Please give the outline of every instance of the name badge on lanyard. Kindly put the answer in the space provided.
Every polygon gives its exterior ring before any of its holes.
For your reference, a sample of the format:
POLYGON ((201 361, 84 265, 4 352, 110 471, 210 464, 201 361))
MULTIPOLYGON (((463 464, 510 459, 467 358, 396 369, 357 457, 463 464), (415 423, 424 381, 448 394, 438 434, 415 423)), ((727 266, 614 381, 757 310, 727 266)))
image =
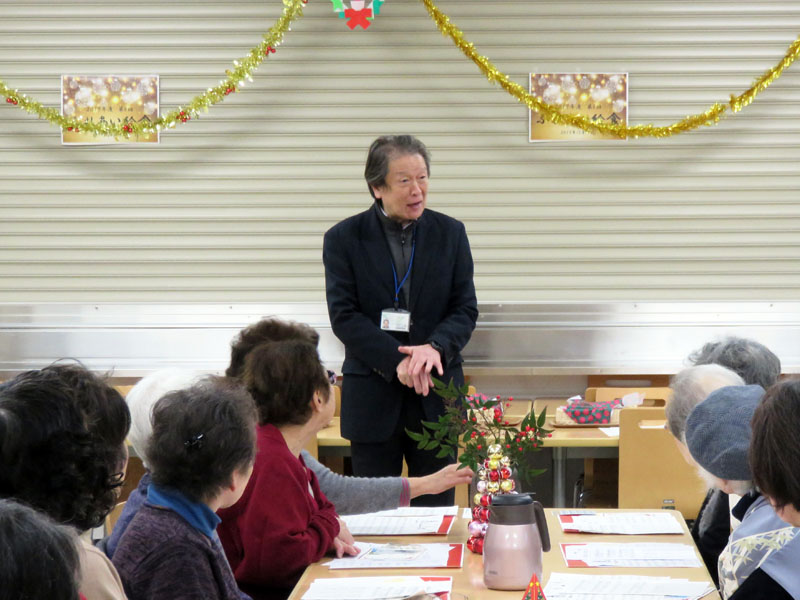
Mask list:
POLYGON ((409 311, 399 308, 399 294, 411 271, 413 263, 415 251, 415 239, 412 243, 412 248, 408 268, 402 280, 398 283, 396 270, 393 261, 391 261, 395 290, 394 299, 394 307, 382 310, 379 325, 381 330, 401 332, 410 332, 411 315, 409 311))
POLYGON ((410 312, 406 310, 400 309, 389 308, 383 310, 381 313, 381 329, 387 331, 406 332, 410 332, 410 312))

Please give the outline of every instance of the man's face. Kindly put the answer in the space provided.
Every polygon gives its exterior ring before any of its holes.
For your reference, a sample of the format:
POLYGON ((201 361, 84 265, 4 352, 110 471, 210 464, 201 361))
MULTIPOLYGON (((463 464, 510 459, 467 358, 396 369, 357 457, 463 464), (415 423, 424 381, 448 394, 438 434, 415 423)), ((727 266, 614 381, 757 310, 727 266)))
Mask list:
POLYGON ((426 205, 428 174, 424 158, 418 154, 398 156, 390 160, 385 186, 373 189, 374 195, 382 201, 384 211, 391 219, 404 223, 418 219, 422 214, 426 205))

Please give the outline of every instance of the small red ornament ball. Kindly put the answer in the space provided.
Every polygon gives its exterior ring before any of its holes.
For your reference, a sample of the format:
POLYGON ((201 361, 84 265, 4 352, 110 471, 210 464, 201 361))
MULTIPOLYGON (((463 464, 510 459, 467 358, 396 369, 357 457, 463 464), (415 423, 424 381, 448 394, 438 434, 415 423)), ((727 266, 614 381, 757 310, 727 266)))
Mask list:
POLYGON ((491 503, 492 498, 490 494, 485 494, 480 498, 480 503, 482 507, 488 507, 491 503))
POLYGON ((499 480, 500 479, 500 475, 497 470, 493 470, 489 472, 489 477, 491 481, 495 482, 499 480))
POLYGON ((506 467, 502 467, 500 470, 500 477, 504 480, 509 479, 511 475, 511 471, 510 469, 506 467))

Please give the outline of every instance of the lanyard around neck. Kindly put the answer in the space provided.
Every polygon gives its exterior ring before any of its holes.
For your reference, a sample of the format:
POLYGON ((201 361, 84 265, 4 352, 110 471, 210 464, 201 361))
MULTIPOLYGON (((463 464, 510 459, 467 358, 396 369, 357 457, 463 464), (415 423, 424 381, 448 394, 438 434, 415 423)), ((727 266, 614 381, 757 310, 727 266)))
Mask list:
POLYGON ((415 234, 412 238, 412 248, 408 268, 402 280, 398 283, 396 268, 392 259, 391 263, 395 288, 394 305, 395 310, 399 307, 399 293, 410 274, 413 263, 415 251, 415 234))

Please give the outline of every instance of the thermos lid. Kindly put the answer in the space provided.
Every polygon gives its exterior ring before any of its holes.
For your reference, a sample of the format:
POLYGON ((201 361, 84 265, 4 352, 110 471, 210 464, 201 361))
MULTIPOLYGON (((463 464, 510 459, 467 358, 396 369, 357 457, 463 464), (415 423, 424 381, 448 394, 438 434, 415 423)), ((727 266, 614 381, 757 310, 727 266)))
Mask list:
POLYGON ((490 506, 489 524, 514 525, 531 524, 535 522, 535 515, 533 509, 533 500, 531 496, 527 494, 503 494, 494 497, 490 506))
POLYGON ((492 506, 510 506, 529 505, 533 503, 533 497, 529 494, 500 494, 502 495, 497 495, 492 498, 492 506))

